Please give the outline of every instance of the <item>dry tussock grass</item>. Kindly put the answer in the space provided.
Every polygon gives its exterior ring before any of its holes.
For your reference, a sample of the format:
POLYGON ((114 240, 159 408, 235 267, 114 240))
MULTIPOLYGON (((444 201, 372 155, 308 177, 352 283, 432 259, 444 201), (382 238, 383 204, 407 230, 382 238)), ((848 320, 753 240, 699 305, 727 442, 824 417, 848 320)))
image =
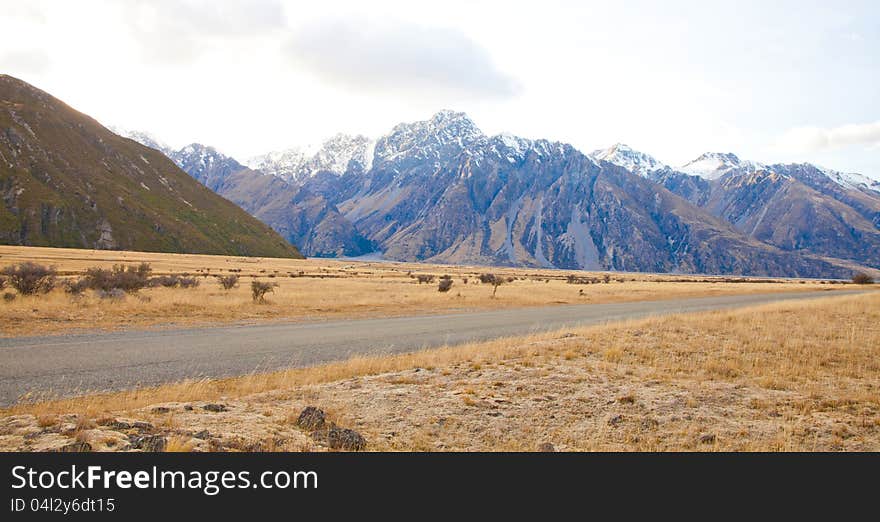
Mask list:
MULTIPOLYGON (((109 412, 137 415, 151 404, 222 400, 236 409, 289 424, 303 406, 316 403, 366 436, 373 450, 534 450, 547 441, 565 450, 880 450, 880 293, 765 305, 746 309, 671 316, 566 331, 393 356, 363 358, 317 367, 227 379, 187 382, 149 389, 18 406, 5 410, 6 414, 35 414, 41 419, 77 411, 80 418, 96 418, 109 412)), ((177 429, 201 420, 189 413, 180 413, 177 429)), ((229 432, 242 429, 239 418, 232 414, 225 418, 229 432)))
POLYGON ((678 277, 637 274, 615 274, 609 284, 574 285, 565 283, 570 274, 599 279, 600 275, 583 272, 388 263, 353 262, 329 260, 256 259, 235 257, 0 246, 0 266, 27 261, 56 266, 63 277, 75 277, 94 266, 108 268, 117 263, 150 263, 156 275, 189 273, 200 277, 202 284, 196 289, 149 288, 120 301, 100 299, 90 292, 73 299, 59 289, 45 296, 22 297, 0 304, 0 336, 68 333, 78 329, 108 329, 176 325, 184 326, 273 320, 296 321, 335 318, 402 315, 577 303, 600 303, 752 293, 828 289, 836 287, 816 281, 787 281, 752 283, 725 282, 725 278, 678 277), (264 304, 254 305, 249 290, 253 279, 280 285, 264 304), (419 284, 413 277, 421 274, 452 275, 454 283, 449 293, 437 292, 437 284, 419 284), (478 274, 490 272, 516 280, 499 288, 494 299, 492 285, 479 283, 478 274), (214 276, 240 274, 238 288, 222 291, 214 276))

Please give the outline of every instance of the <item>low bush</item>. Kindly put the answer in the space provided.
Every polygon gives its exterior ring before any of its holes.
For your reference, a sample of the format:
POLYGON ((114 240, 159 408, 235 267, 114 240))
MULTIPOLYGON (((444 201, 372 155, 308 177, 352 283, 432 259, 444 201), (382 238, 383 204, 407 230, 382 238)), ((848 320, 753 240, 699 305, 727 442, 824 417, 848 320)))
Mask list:
POLYGON ((178 285, 180 288, 187 289, 196 288, 200 285, 200 281, 196 277, 189 276, 185 277, 178 277, 178 285))
POLYGON ((150 279, 149 284, 152 287, 179 288, 194 288, 199 286, 200 282, 196 277, 187 275, 173 275, 168 275, 158 276, 150 279))
POLYGON ((271 283, 254 280, 251 285, 252 294, 252 298, 255 303, 261 303, 265 301, 265 295, 268 293, 274 293, 274 288, 279 285, 276 283, 271 283))
POLYGON ((86 290, 90 288, 89 281, 85 278, 80 278, 76 280, 71 280, 69 279, 64 282, 64 291, 69 294, 75 296, 81 295, 86 290))
POLYGON ((486 284, 491 284, 495 282, 498 278, 495 274, 487 273, 483 274, 482 273, 479 277, 480 282, 486 284))
POLYGON ((234 274, 231 275, 218 276, 218 283, 222 289, 226 290, 230 290, 238 286, 239 276, 234 274))
POLYGON ((862 272, 858 272, 852 276, 852 282, 856 284, 861 284, 863 285, 868 284, 872 284, 875 282, 873 277, 866 273, 862 272))
POLYGON ((435 275, 418 275, 417 278, 419 284, 425 283, 429 284, 433 283, 435 279, 435 275))
MULTIPOLYGON (((572 274, 567 276, 566 281, 569 284, 598 284, 601 280, 597 278, 581 277, 572 274)), ((610 275, 609 280, 610 282, 610 275)))
POLYGON ((115 265, 110 269, 95 267, 87 269, 81 283, 87 288, 98 291, 109 292, 116 289, 129 293, 134 293, 148 286, 151 282, 149 277, 152 271, 151 267, 147 262, 136 265, 125 266, 121 264, 115 265))
POLYGON ((48 267, 31 262, 26 262, 16 265, 12 265, 5 268, 0 273, 7 278, 9 284, 18 291, 21 295, 34 295, 40 293, 48 293, 55 287, 57 271, 54 267, 48 267))
POLYGON ((438 291, 441 292, 448 292, 452 288, 453 284, 453 280, 450 278, 441 278, 439 282, 438 291))
POLYGON ((180 277, 175 275, 164 275, 162 276, 157 276, 150 279, 149 284, 150 287, 157 287, 174 288, 179 286, 179 281, 180 277))

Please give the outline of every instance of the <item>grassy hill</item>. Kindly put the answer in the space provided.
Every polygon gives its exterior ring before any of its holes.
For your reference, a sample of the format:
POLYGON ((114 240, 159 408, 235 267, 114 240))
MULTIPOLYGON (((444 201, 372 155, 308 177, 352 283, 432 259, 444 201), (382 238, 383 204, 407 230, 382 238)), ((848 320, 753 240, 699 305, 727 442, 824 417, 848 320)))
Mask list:
POLYGON ((158 151, 112 133, 93 119, 74 110, 56 98, 16 78, 0 74, 0 197, 0 244, 236 255, 249 256, 302 257, 298 250, 267 226, 194 180, 158 151))

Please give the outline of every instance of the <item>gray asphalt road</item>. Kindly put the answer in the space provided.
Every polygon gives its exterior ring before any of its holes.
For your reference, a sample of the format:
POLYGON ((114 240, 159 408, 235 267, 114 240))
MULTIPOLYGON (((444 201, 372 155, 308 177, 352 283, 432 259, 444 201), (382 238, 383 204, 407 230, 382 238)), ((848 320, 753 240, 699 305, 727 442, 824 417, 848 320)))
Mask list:
POLYGON ((565 328, 662 314, 710 310, 771 302, 858 293, 854 291, 834 291, 697 298, 616 304, 574 305, 414 317, 336 321, 304 324, 282 324, 143 331, 0 339, 0 405, 10 405, 26 394, 74 395, 94 391, 112 390, 177 381, 187 378, 231 376, 346 359, 355 354, 388 354, 565 328))

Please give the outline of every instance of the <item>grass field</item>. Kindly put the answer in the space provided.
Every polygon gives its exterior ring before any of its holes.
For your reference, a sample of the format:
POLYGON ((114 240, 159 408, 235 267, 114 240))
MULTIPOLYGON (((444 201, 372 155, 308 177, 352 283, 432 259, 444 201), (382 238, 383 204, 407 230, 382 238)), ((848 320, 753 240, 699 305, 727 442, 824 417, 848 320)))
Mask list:
POLYGON ((323 409, 331 420, 364 435, 368 450, 633 450, 880 451, 880 293, 771 304, 739 310, 669 316, 388 357, 361 358, 324 366, 227 379, 187 382, 154 388, 19 406, 4 411, 0 423, 0 450, 103 449, 130 449, 132 440, 162 440, 165 450, 323 450, 327 447, 296 425, 297 415, 309 404, 323 409))
POLYGON ((56 267, 61 278, 76 279, 89 267, 148 262, 156 275, 185 274, 197 276, 202 283, 196 289, 148 288, 122 299, 103 299, 90 292, 74 299, 59 288, 46 295, 18 296, 8 288, 12 301, 0 300, 0 336, 66 333, 81 330, 216 324, 263 321, 301 321, 352 317, 385 316, 578 303, 600 303, 786 291, 829 289, 836 287, 823 281, 762 280, 758 282, 739 278, 608 273, 608 284, 568 284, 568 276, 604 281, 607 274, 571 271, 321 260, 262 259, 237 257, 0 246, 0 268, 28 260, 56 267), (279 285, 263 304, 253 304, 249 286, 254 279, 279 285), (437 283, 418 284, 417 275, 453 276, 453 287, 446 293, 439 292, 437 283), (220 288, 214 275, 240 274, 239 286, 226 292, 220 288), (477 275, 491 272, 506 279, 493 297, 494 286, 478 282, 477 275))

